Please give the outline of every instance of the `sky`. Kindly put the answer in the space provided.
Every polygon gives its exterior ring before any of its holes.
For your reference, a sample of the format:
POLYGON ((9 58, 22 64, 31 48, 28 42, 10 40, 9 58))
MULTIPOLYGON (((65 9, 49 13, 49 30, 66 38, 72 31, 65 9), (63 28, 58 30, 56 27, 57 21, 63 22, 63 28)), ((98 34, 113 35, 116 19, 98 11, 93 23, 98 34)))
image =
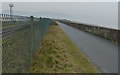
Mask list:
MULTIPOLYGON (((10 3, 14 4, 13 10, 13 14, 18 15, 23 15, 30 16, 32 15, 36 17, 44 17, 60 19, 66 19, 81 23, 84 23, 92 25, 103 26, 109 28, 118 29, 118 3, 116 2, 12 2, 10 3)), ((2 5, 2 9, 3 13, 9 13, 9 8, 8 6, 10 2, 3 2, 2 5)))

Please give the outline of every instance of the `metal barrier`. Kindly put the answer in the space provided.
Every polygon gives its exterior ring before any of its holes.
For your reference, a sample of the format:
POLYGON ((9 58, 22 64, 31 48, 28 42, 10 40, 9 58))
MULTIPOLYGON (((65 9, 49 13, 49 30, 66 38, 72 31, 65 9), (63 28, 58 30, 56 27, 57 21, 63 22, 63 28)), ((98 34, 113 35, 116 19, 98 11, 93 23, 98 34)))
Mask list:
POLYGON ((49 24, 51 20, 47 18, 34 18, 32 15, 31 17, 17 16, 13 15, 13 16, 12 20, 9 15, 5 14, 1 14, 0 20, 2 21, 2 33, 0 35, 2 35, 2 72, 5 73, 26 73, 29 69, 31 62, 32 59, 35 52, 38 48, 40 44, 40 40, 41 41, 43 36, 47 30, 49 26, 49 24))

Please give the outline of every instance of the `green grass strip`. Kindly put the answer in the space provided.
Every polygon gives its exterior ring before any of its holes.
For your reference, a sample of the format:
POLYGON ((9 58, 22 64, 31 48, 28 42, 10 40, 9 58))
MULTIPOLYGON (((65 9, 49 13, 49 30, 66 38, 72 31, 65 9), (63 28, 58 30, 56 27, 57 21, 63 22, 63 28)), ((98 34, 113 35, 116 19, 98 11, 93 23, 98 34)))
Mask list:
POLYGON ((99 72, 94 65, 90 63, 86 57, 84 55, 76 46, 76 45, 72 43, 62 30, 60 28, 58 25, 52 25, 50 26, 48 31, 44 37, 39 49, 38 50, 35 55, 31 65, 30 70, 29 72, 32 73, 99 73, 99 72))

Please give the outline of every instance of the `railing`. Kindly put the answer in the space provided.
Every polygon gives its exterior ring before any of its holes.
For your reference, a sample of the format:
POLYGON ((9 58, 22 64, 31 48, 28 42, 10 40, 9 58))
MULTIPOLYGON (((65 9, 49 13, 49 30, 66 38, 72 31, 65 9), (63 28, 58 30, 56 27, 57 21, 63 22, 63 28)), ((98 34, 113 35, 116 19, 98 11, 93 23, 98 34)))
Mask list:
POLYGON ((49 26, 49 24, 51 20, 47 18, 34 18, 32 15, 31 17, 17 16, 13 15, 11 19, 10 17, 11 16, 6 14, 2 14, 0 15, 0 19, 2 22, 2 33, 0 35, 2 35, 2 72, 5 73, 26 73, 29 69, 31 62, 31 61, 36 50, 39 48, 40 42, 42 40, 43 36, 47 30, 49 26))

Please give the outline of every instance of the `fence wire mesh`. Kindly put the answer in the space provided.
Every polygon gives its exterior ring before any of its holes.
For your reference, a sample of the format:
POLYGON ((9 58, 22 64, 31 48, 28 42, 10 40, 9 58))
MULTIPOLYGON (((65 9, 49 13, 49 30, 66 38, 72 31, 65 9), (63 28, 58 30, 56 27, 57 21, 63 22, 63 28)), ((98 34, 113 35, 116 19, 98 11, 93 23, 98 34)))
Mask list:
POLYGON ((42 41, 43 36, 47 30, 49 26, 49 24, 51 20, 47 18, 35 18, 31 16, 31 17, 18 16, 14 15, 13 15, 12 19, 8 14, 0 14, 0 19, 2 22, 2 30, 0 35, 2 35, 2 72, 5 73, 26 73, 28 70, 30 66, 31 62, 32 59, 35 52, 39 46, 40 44, 41 39, 42 41))

